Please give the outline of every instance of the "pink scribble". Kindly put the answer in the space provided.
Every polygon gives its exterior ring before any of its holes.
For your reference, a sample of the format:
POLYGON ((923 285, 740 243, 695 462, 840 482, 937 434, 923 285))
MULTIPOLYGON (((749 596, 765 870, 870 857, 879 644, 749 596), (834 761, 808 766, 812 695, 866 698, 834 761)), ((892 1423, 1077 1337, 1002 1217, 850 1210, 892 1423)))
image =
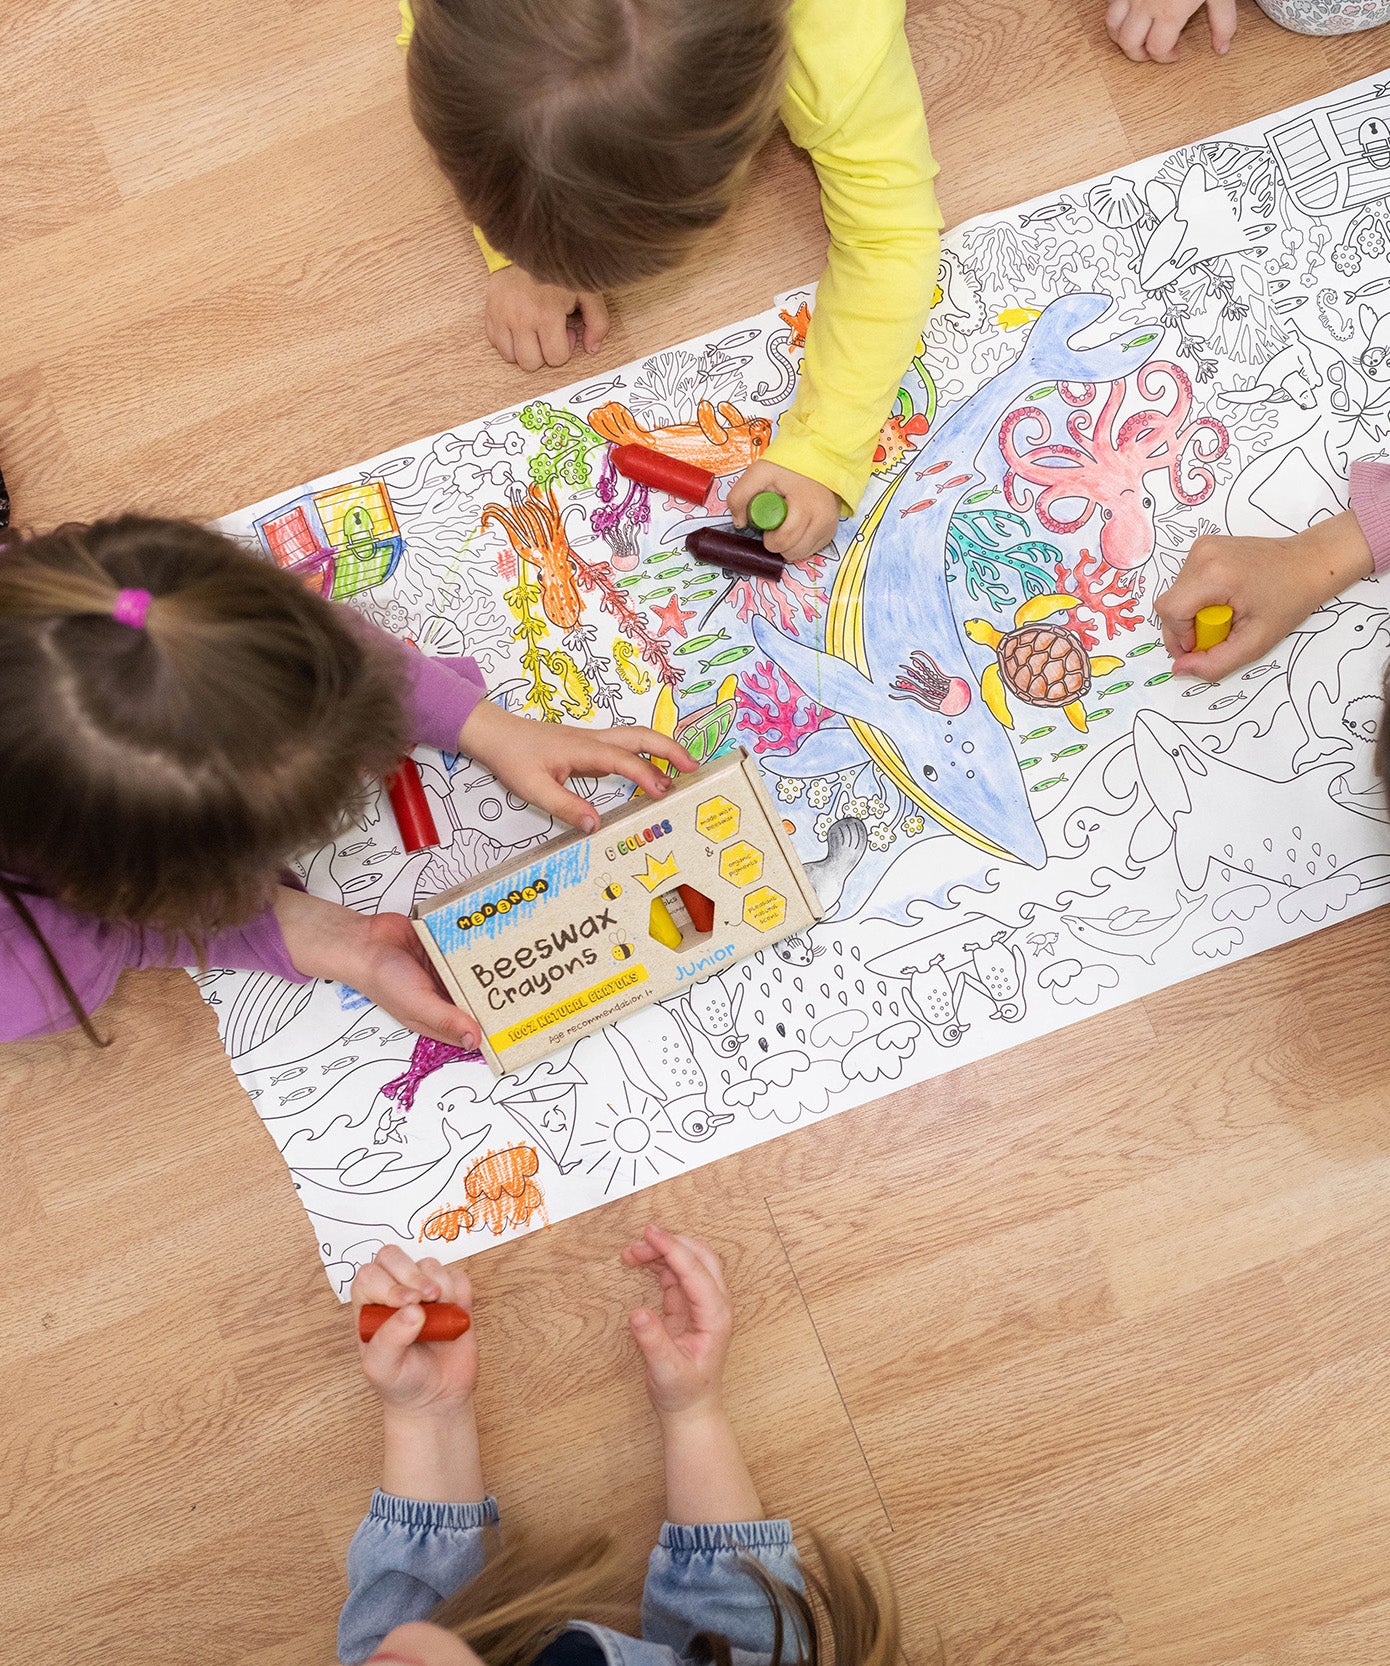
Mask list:
POLYGON ((420 1036, 416 1041, 409 1064, 405 1072, 386 1084, 381 1091, 385 1097, 395 1100, 401 1113, 407 1112, 412 1108, 419 1086, 426 1078, 446 1065, 455 1062, 481 1062, 482 1054, 478 1051, 420 1036))
POLYGON ((1099 555, 1120 572, 1138 568, 1153 556, 1155 545, 1155 500, 1144 484, 1149 474, 1166 473, 1173 496, 1188 507, 1205 502, 1216 486, 1211 464, 1226 455, 1229 433, 1218 420, 1205 416, 1189 418, 1192 402, 1191 380, 1176 363, 1152 361, 1137 372, 1133 381, 1143 400, 1158 401, 1171 390, 1170 407, 1144 409, 1119 422, 1126 395, 1125 381, 1111 383, 1098 415, 1088 407, 1096 389, 1093 384, 1062 385, 1062 397, 1073 409, 1065 424, 1069 443, 1053 441, 1050 418, 1038 406, 1020 406, 1004 417, 998 440, 1006 465, 1004 492, 1011 509, 1031 511, 1049 532, 1072 533, 1100 512, 1099 555))
POLYGON ((780 580, 742 578, 733 586, 728 599, 742 621, 747 622, 755 613, 789 631, 795 626, 798 606, 806 620, 814 619, 826 600, 825 592, 818 588, 815 582, 820 576, 824 558, 816 557, 800 565, 787 565, 780 580), (797 575, 803 572, 810 578, 811 584, 804 583, 797 575))
POLYGON ((749 733, 754 753, 793 752, 803 738, 819 729, 833 714, 811 698, 784 672, 770 661, 764 659, 743 675, 738 693, 740 728, 749 733))
POLYGON ((621 502, 617 501, 618 474, 613 461, 613 447, 606 448, 597 490, 601 506, 590 514, 590 528, 608 544, 613 567, 620 572, 634 571, 640 563, 639 536, 650 523, 650 494, 647 486, 632 480, 621 502))
POLYGON ((1068 623, 1077 633, 1088 651, 1094 650, 1099 644, 1098 622, 1104 622, 1106 640, 1114 640, 1119 631, 1133 631, 1143 621, 1135 606, 1143 593, 1143 575, 1139 573, 1118 573, 1097 555, 1083 548, 1072 570, 1060 562, 1056 568, 1057 588, 1062 594, 1076 596, 1082 605, 1069 616, 1068 623))

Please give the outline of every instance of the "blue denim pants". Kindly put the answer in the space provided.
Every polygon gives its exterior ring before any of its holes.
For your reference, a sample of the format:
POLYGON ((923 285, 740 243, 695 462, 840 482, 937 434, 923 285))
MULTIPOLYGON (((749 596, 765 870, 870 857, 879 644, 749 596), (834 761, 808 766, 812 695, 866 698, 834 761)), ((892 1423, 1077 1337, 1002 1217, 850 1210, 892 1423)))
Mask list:
MULTIPOLYGON (((684 1666, 692 1637, 706 1631, 727 1637, 737 1666, 770 1666, 774 1640, 774 1619, 766 1596, 741 1563, 753 1556, 777 1579, 800 1592, 804 1587, 790 1522, 784 1519, 687 1526, 666 1523, 649 1558, 638 1639, 576 1617, 570 1625, 594 1638, 610 1666, 684 1666)), ((484 1564, 484 1535, 500 1521, 494 1498, 471 1504, 438 1504, 397 1497, 377 1490, 349 1548, 347 1566, 350 1590, 339 1621, 338 1650, 345 1666, 366 1660, 394 1626, 427 1618, 437 1603, 477 1576, 484 1564)), ((796 1629, 787 1618, 788 1640, 794 1657, 796 1629)))

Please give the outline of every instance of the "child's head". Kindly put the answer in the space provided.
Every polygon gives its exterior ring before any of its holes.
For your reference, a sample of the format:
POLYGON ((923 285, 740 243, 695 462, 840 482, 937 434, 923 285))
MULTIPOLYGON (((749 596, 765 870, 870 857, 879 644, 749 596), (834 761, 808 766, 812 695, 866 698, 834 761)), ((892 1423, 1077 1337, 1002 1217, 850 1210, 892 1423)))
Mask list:
POLYGON ((128 516, 24 539, 11 533, 0 548, 0 872, 89 915, 201 935, 255 913, 284 860, 330 839, 361 792, 364 775, 388 770, 407 743, 399 666, 374 651, 345 615, 288 575, 217 534, 191 523, 128 516))
POLYGON ((583 289, 602 289, 666 270, 677 262, 698 233, 717 222, 729 208, 746 165, 769 133, 783 83, 788 0, 415 0, 415 28, 408 56, 409 89, 415 120, 471 216, 494 247, 538 279, 583 289))
MULTIPOLYGON (((616 1594, 623 1584, 622 1560, 609 1540, 588 1540, 549 1553, 522 1540, 491 1558, 481 1574, 442 1602, 429 1621, 396 1627, 382 1642, 380 1653, 409 1666, 526 1666, 574 1618, 624 1629, 631 1618, 616 1594)), ((898 1602, 886 1567, 877 1555, 861 1560, 813 1533, 815 1563, 803 1566, 811 1598, 777 1581, 752 1555, 743 1560, 749 1580, 767 1602, 773 1623, 772 1666, 891 1666, 901 1656, 898 1602)), ((723 1635, 702 1632, 690 1640, 690 1657, 711 1666, 732 1666, 731 1644, 723 1635)))

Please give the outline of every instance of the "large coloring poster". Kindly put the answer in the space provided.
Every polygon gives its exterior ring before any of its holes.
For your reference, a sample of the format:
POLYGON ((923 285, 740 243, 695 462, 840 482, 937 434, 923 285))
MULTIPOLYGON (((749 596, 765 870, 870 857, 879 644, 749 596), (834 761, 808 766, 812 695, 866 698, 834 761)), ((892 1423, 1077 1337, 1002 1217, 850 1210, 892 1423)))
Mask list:
MULTIPOLYGON (((1218 686, 1173 680, 1151 610, 1194 538, 1205 531, 1282 534, 1344 507, 1349 459, 1383 455, 1390 426, 1390 85, 1367 84, 958 229, 947 238, 936 310, 882 431, 864 511, 823 558, 776 583, 729 579, 686 558, 683 534, 710 516, 614 477, 610 446, 635 439, 730 478, 760 453, 794 391, 813 295, 799 291, 762 316, 288 493, 227 519, 226 528, 430 654, 477 656, 496 699, 540 721, 654 724, 707 757, 740 742, 756 756, 829 913, 823 924, 509 1078, 408 1033, 348 988, 217 970, 199 979, 237 1073, 282 1152, 340 1294, 357 1266, 387 1240, 463 1255, 1380 903, 1390 874, 1386 810, 1371 764, 1390 617, 1374 582, 1322 611, 1264 662, 1218 686)), ((309 889, 362 910, 403 909, 558 832, 465 759, 420 751, 442 846, 405 856, 386 802, 301 867, 309 889)), ((590 784, 601 810, 630 789, 612 780, 590 784)))

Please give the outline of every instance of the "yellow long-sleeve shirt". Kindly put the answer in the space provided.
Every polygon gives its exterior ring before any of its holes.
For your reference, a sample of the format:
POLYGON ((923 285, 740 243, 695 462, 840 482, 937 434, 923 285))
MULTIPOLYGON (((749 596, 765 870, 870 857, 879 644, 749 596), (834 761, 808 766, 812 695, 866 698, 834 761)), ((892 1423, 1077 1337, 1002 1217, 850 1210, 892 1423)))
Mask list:
MULTIPOLYGON (((856 509, 869 479, 876 440, 930 310, 937 277, 942 220, 932 181, 936 175, 917 77, 904 31, 905 0, 792 0, 789 17, 791 51, 781 116, 792 142, 809 153, 816 168, 830 245, 808 334, 799 389, 767 453, 767 459, 818 481, 837 493, 849 513, 856 509)), ((490 271, 508 263, 476 233, 490 271)))

